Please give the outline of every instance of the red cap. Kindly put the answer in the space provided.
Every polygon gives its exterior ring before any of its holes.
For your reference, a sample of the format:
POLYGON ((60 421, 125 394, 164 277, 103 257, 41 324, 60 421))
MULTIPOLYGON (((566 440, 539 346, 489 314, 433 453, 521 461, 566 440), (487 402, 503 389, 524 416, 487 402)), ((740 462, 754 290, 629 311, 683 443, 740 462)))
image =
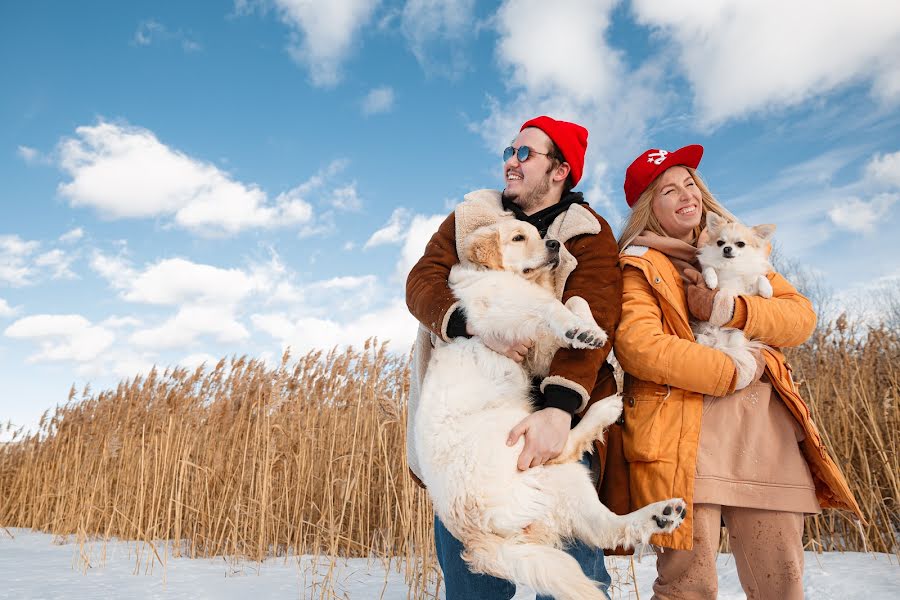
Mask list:
POLYGON ((547 116, 540 116, 527 121, 523 124, 520 131, 530 127, 536 127, 548 135, 562 154, 565 160, 570 166, 570 173, 574 187, 582 177, 588 134, 588 130, 582 126, 574 123, 557 120, 547 116))
POLYGON ((632 208, 641 195, 660 174, 671 167, 681 165, 696 169, 699 164, 703 154, 703 147, 699 145, 689 145, 672 152, 659 149, 649 149, 636 158, 626 171, 624 187, 626 202, 632 208))

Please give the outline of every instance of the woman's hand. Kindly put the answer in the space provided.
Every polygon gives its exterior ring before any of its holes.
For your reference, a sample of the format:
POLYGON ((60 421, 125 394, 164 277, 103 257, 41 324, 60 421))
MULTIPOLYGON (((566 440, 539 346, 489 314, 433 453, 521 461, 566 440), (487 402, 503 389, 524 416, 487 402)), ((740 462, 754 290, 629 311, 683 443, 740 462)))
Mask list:
POLYGON ((685 287, 689 313, 695 318, 701 321, 709 322, 717 326, 721 326, 733 319, 735 298, 718 290, 712 290, 707 287, 701 273, 693 269, 685 269, 684 276, 686 280, 685 287))

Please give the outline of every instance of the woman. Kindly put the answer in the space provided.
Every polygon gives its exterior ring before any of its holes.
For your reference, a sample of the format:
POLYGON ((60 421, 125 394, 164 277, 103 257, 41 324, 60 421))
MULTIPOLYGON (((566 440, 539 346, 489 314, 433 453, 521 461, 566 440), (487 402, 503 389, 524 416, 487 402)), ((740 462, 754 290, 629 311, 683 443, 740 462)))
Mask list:
POLYGON ((841 507, 862 515, 841 473, 830 457, 804 403, 792 383, 789 367, 780 348, 800 345, 811 335, 817 319, 810 303, 777 273, 767 274, 774 290, 774 297, 727 297, 705 287, 696 269, 696 243, 710 210, 733 222, 734 217, 714 199, 696 172, 704 149, 694 144, 673 152, 651 149, 639 156, 626 171, 625 195, 632 212, 619 241, 623 274, 623 311, 615 342, 615 353, 625 372, 623 437, 632 509, 672 496, 684 498, 692 506, 687 519, 673 534, 654 536, 653 543, 660 546, 654 592, 657 599, 712 599, 717 595, 716 559, 721 521, 725 522, 742 587, 749 598, 802 599, 803 513, 817 513, 821 507, 841 507), (694 342, 688 319, 709 320, 714 306, 731 317, 724 325, 742 329, 748 337, 772 346, 757 357, 756 373, 741 372, 726 354, 694 342), (743 389, 735 389, 738 381, 753 381, 743 389))

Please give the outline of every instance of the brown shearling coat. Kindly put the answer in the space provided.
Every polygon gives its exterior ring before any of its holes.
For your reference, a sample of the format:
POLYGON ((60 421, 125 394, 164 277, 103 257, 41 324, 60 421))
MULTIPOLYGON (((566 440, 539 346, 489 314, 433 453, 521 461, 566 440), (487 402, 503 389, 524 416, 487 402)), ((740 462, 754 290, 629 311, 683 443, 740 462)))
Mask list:
MULTIPOLYGON (((583 399, 582 410, 595 401, 616 393, 617 389, 612 368, 606 361, 612 346, 621 311, 622 276, 618 264, 618 251, 615 239, 607 222, 588 207, 580 205, 579 210, 584 209, 598 221, 600 233, 577 235, 562 243, 576 261, 575 267, 566 279, 562 293, 563 302, 576 295, 587 301, 596 321, 609 335, 609 341, 601 348, 590 350, 560 349, 553 358, 548 376, 543 382, 567 387, 577 392, 583 399)), ((452 213, 444 221, 428 243, 424 255, 410 271, 406 286, 407 305, 413 316, 436 336, 447 341, 447 324, 457 302, 448 285, 448 277, 452 266, 459 262, 456 235, 457 230, 456 213, 452 213)), ((606 447, 598 444, 602 466, 606 453, 606 447)), ((565 219, 565 212, 556 219, 565 219)))
MULTIPOLYGON (((681 276, 669 259, 658 250, 629 248, 624 252, 619 260, 623 270, 623 310, 615 344, 616 356, 626 373, 622 434, 627 465, 626 485, 614 491, 610 505, 638 508, 655 501, 679 496, 692 505, 695 473, 704 395, 725 396, 733 391, 735 368, 725 354, 694 342, 681 276)), ((725 326, 742 328, 748 337, 764 342, 773 348, 764 352, 767 372, 775 390, 806 434, 800 448, 812 473, 820 506, 847 509, 862 518, 861 511, 838 466, 832 460, 804 402, 791 379, 790 368, 779 348, 801 345, 814 330, 816 318, 810 302, 777 273, 768 274, 774 293, 772 298, 740 296, 733 320, 725 326)), ((690 510, 684 523, 671 534, 653 536, 652 543, 669 548, 691 549, 693 520, 690 510)))

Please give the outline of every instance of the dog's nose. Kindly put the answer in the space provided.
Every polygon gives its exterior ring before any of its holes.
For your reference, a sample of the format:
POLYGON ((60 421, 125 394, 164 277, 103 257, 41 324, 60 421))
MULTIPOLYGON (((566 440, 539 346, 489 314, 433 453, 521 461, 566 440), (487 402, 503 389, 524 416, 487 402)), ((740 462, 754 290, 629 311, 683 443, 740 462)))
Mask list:
POLYGON ((726 256, 731 256, 732 254, 733 248, 730 246, 725 246, 723 249, 723 254, 726 256))
POLYGON ((546 240, 545 244, 548 249, 555 251, 559 250, 560 246, 560 245, 559 241, 555 240, 546 240))

